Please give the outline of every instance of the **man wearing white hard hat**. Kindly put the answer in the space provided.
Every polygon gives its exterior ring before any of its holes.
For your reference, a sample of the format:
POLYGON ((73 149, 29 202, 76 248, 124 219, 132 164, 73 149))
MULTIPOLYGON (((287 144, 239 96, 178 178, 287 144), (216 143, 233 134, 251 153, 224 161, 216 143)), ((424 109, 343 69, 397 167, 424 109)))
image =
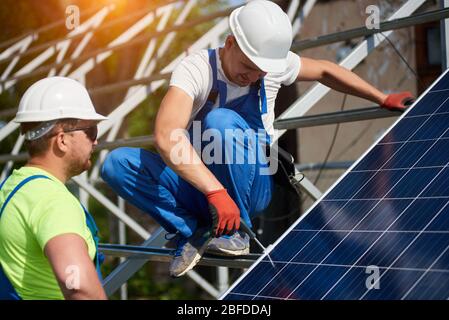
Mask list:
POLYGON ((65 186, 66 181, 88 169, 91 165, 90 158, 97 141, 97 123, 106 118, 96 112, 88 93, 84 86, 72 79, 61 77, 50 77, 38 81, 27 90, 21 99, 15 121, 21 124, 21 131, 25 136, 25 142, 30 157, 26 165, 14 171, 0 186, 0 299, 105 299, 106 295, 101 285, 100 260, 97 231, 93 218, 65 186))
POLYGON ((254 0, 232 12, 229 22, 232 34, 227 37, 223 47, 193 53, 182 60, 173 72, 168 90, 159 109, 155 126, 155 139, 160 155, 141 149, 121 148, 110 153, 103 167, 102 176, 118 194, 155 218, 168 232, 177 234, 177 249, 170 267, 171 276, 181 276, 196 265, 205 250, 216 254, 229 255, 241 255, 249 252, 249 236, 243 232, 238 232, 241 218, 250 227, 251 218, 262 212, 269 205, 273 189, 273 176, 261 174, 266 165, 263 156, 265 146, 272 143, 275 101, 280 85, 289 85, 298 80, 317 80, 334 89, 368 99, 386 108, 404 109, 403 100, 412 96, 408 93, 387 96, 361 79, 353 73, 330 62, 303 58, 290 51, 292 40, 292 27, 288 17, 276 3, 263 0, 254 0), (218 139, 219 149, 209 155, 203 147, 205 142, 218 139), (172 134, 181 129, 190 129, 190 140, 172 134), (195 125, 198 120, 203 139, 195 142, 195 125), (178 155, 180 150, 191 156, 189 161, 179 161, 178 155), (244 158, 243 164, 222 160, 233 160, 233 153, 244 158), (233 139, 241 133, 245 132, 243 140, 233 139), (215 238, 211 239, 206 231, 211 229, 215 238), (218 161, 208 161, 219 153, 218 161))

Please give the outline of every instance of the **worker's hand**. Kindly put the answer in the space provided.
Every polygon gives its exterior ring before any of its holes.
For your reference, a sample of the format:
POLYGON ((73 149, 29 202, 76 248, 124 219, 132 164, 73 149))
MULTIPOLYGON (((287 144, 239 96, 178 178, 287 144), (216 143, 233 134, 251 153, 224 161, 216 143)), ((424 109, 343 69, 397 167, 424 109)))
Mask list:
POLYGON ((240 213, 239 209, 227 192, 226 189, 221 189, 219 190, 212 191, 206 194, 207 199, 209 203, 209 211, 211 214, 213 222, 212 225, 212 231, 217 238, 223 234, 232 234, 236 230, 240 229, 240 213))
POLYGON ((387 96, 387 97, 381 106, 383 108, 385 108, 391 110, 396 110, 403 111, 410 105, 414 102, 414 98, 412 94, 408 91, 406 92, 394 93, 387 96))

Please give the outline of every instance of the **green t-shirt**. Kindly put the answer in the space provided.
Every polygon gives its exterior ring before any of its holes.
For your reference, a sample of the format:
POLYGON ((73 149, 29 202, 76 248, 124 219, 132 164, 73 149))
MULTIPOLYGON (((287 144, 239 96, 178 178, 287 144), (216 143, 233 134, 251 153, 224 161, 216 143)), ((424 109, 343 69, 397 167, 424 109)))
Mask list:
POLYGON ((0 208, 11 191, 22 181, 26 178, 33 175, 44 175, 52 179, 36 179, 27 183, 15 194, 7 205, 0 219, 0 263, 5 273, 22 299, 60 299, 64 298, 48 260, 43 252, 47 242, 54 237, 62 234, 71 233, 77 234, 85 240, 88 246, 89 256, 94 259, 96 251, 92 235, 86 224, 86 219, 84 211, 80 203, 70 192, 62 182, 42 169, 31 167, 23 167, 18 170, 14 170, 12 174, 7 180, 0 191, 0 208))

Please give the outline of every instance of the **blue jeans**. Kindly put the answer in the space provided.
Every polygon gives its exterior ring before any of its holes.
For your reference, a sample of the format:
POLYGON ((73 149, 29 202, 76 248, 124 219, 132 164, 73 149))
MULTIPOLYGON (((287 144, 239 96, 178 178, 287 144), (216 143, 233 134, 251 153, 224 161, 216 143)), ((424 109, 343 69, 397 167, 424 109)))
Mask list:
MULTIPOLYGON (((109 153, 103 165, 101 174, 103 179, 110 185, 115 192, 138 208, 151 215, 169 233, 179 232, 186 237, 190 237, 198 226, 210 225, 212 221, 208 209, 208 203, 206 197, 167 166, 158 154, 143 149, 126 147, 116 149, 109 153)), ((202 122, 201 133, 211 128, 219 135, 221 150, 223 155, 232 148, 236 159, 244 159, 243 163, 231 163, 224 161, 217 163, 208 163, 207 159, 202 158, 208 168, 224 186, 239 208, 242 219, 251 227, 250 218, 255 216, 267 207, 271 199, 273 184, 271 176, 261 174, 261 169, 268 166, 260 161, 249 161, 258 158, 264 154, 263 148, 251 134, 244 133, 245 143, 240 140, 225 141, 226 136, 225 129, 240 129, 240 133, 249 129, 247 122, 237 113, 229 109, 219 108, 208 113, 202 122)), ((202 148, 207 143, 202 142, 202 148)))

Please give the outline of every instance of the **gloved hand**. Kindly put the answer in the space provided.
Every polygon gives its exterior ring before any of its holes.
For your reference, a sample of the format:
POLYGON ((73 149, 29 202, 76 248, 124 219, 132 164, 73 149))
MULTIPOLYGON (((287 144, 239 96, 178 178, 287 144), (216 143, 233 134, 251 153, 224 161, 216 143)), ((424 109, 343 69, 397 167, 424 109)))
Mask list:
POLYGON ((404 111, 410 104, 414 102, 414 98, 412 94, 410 92, 406 91, 407 92, 394 93, 387 96, 387 97, 381 106, 383 108, 385 108, 391 110, 397 110, 404 111))
POLYGON ((211 214, 213 222, 212 225, 212 231, 217 238, 223 234, 230 234, 239 229, 240 227, 240 210, 224 188, 219 190, 212 191, 206 194, 207 199, 209 203, 209 211, 211 214))

